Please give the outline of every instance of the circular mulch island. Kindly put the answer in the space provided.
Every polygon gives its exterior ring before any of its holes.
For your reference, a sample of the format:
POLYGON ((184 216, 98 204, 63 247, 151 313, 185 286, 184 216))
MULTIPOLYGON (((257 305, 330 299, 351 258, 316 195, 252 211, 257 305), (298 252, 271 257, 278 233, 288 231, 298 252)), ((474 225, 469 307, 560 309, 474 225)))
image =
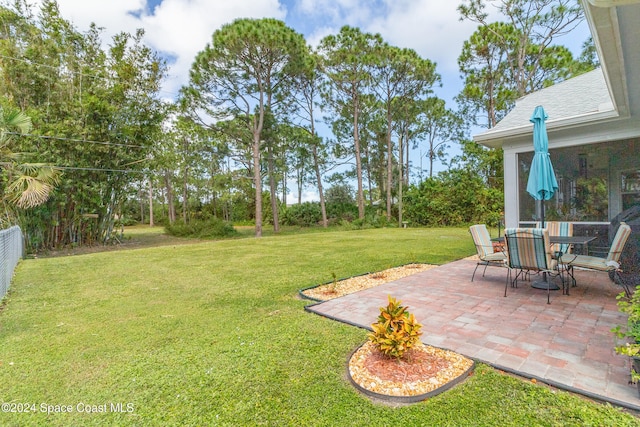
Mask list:
POLYGON ((378 350, 372 342, 368 341, 351 354, 348 369, 348 376, 357 389, 366 395, 390 403, 415 403, 436 395, 449 389, 463 380, 472 372, 475 365, 472 360, 454 352, 424 345, 420 343, 408 351, 403 359, 388 358, 378 350))

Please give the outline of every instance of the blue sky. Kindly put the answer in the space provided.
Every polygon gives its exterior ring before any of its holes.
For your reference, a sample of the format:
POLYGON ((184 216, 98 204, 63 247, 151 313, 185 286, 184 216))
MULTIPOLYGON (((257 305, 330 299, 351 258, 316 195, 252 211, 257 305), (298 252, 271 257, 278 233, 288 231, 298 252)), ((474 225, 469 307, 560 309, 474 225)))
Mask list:
MULTIPOLYGON (((121 31, 134 32, 138 27, 146 30, 145 41, 170 61, 169 77, 163 86, 162 95, 168 98, 174 98, 180 87, 188 83, 188 71, 196 54, 209 42, 214 31, 224 24, 241 17, 272 17, 283 20, 289 26, 304 35, 310 45, 316 45, 325 35, 337 33, 343 25, 356 26, 367 32, 378 33, 390 44, 414 49, 418 54, 437 63, 437 71, 442 77, 442 87, 435 90, 436 94, 447 101, 449 107, 454 108, 452 98, 463 88, 456 61, 464 42, 475 30, 476 24, 466 21, 461 22, 456 8, 460 1, 454 0, 58 0, 61 13, 81 31, 86 31, 92 21, 104 29, 104 39, 107 43, 112 35, 121 31)), ((588 26, 584 23, 561 42, 576 53, 588 35, 588 26)))

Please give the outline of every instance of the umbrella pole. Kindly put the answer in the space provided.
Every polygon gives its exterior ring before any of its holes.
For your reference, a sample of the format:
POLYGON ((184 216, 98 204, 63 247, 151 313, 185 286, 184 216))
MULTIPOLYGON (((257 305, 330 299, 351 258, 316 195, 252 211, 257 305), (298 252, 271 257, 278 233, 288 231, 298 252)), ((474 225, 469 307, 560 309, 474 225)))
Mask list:
POLYGON ((541 204, 541 228, 545 228, 545 207, 544 202, 546 193, 543 189, 542 194, 542 198, 540 202, 541 204))
POLYGON ((542 200, 540 200, 540 215, 542 218, 542 228, 544 228, 544 199, 545 193, 543 190, 542 195, 542 200))
MULTIPOLYGON (((561 289, 554 283, 550 282, 546 272, 543 272, 543 281, 537 281, 533 282, 531 286, 537 289, 556 290, 561 289)), ((545 229, 545 207, 544 203, 545 197, 545 191, 542 192, 543 196, 541 202, 540 200, 541 206, 541 227, 545 229)))

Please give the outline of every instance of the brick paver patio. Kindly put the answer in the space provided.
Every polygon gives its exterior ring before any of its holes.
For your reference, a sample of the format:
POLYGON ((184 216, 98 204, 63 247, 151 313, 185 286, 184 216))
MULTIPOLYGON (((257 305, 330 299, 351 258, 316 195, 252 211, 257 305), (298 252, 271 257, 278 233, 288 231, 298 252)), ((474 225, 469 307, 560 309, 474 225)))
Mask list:
POLYGON ((562 295, 562 291, 552 291, 551 304, 547 304, 546 290, 533 289, 528 282, 519 282, 518 288, 509 288, 505 299, 504 290, 507 269, 489 267, 484 278, 480 267, 473 283, 470 278, 476 262, 467 259, 457 261, 360 292, 309 306, 307 310, 339 321, 366 328, 376 321, 381 306, 386 306, 388 294, 401 300, 423 325, 423 341, 427 344, 451 350, 500 369, 613 404, 640 411, 640 400, 636 386, 630 384, 630 358, 615 354, 616 337, 609 331, 616 325, 625 324, 626 318, 617 309, 616 296, 622 289, 611 282, 606 274, 589 271, 576 271, 578 286, 570 289, 570 295, 562 295))

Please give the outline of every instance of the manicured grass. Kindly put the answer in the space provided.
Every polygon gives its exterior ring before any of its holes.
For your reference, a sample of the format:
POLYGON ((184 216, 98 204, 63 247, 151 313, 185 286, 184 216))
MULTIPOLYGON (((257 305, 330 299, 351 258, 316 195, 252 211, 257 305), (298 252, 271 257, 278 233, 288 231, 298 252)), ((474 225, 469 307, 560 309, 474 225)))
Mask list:
POLYGON ((356 392, 345 377, 347 355, 366 339, 366 332, 303 311, 307 303, 296 296, 299 289, 331 280, 332 276, 346 277, 412 262, 443 263, 469 255, 474 251, 467 228, 445 229, 390 229, 292 234, 254 239, 238 239, 105 252, 74 256, 24 260, 19 266, 7 303, 0 314, 0 401, 35 405, 35 413, 0 413, 0 425, 99 425, 348 426, 426 425, 430 426, 639 425, 638 419, 615 408, 508 376, 481 364, 466 382, 428 401, 406 407, 392 408, 373 403, 356 392), (72 413, 41 413, 48 405, 69 405, 72 413), (86 404, 108 413, 78 413, 86 404), (119 403, 133 412, 114 413, 110 405, 119 403))

